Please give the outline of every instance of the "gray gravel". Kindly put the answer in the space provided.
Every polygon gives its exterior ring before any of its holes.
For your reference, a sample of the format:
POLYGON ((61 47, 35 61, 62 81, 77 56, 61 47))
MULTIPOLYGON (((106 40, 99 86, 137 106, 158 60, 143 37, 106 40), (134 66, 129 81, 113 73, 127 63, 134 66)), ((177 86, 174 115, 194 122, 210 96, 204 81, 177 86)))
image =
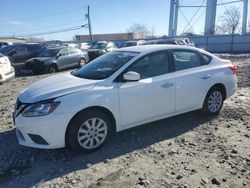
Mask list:
POLYGON ((19 146, 15 134, 15 128, 12 122, 11 114, 18 93, 31 83, 49 75, 22 77, 13 80, 0 86, 0 187, 49 187, 53 188, 66 187, 87 187, 91 188, 104 187, 176 187, 180 188, 199 187, 250 187, 250 80, 250 55, 234 55, 222 54, 223 58, 231 59, 238 67, 238 82, 239 88, 236 94, 226 101, 221 114, 215 117, 204 117, 197 111, 192 112, 159 121, 121 132, 114 136, 105 147, 95 153, 78 155, 70 152, 65 149, 51 150, 41 150, 19 146))

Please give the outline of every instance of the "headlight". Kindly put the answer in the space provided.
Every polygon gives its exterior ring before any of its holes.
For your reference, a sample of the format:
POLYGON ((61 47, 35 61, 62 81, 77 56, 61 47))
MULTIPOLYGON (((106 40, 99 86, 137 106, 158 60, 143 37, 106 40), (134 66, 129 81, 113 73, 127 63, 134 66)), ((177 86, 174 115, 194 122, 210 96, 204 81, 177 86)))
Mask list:
POLYGON ((27 117, 31 117, 42 116, 47 115, 51 113, 57 108, 60 103, 61 102, 45 102, 43 103, 39 103, 31 105, 26 108, 25 109, 22 113, 23 116, 27 117))

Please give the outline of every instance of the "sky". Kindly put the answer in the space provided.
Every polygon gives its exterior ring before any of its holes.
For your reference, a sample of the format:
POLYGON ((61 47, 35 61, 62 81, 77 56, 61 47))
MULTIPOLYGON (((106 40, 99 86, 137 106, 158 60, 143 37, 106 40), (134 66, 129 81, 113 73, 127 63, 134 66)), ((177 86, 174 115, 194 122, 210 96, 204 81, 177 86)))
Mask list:
MULTIPOLYGON (((52 31, 56 31, 64 29, 78 28, 82 25, 86 24, 85 14, 87 13, 87 5, 90 5, 90 15, 93 34, 116 33, 124 33, 135 23, 145 24, 150 31, 154 31, 155 35, 160 36, 168 34, 168 27, 170 0, 69 0, 0 0, 0 36, 25 36, 30 34, 45 33, 52 31)), ((88 28, 82 28, 78 30, 35 36, 33 36, 43 38, 46 40, 72 40, 74 35, 83 34, 88 34, 88 28)), ((180 8, 177 33, 180 34, 188 28, 187 23, 193 16, 198 8, 180 8)), ((203 33, 205 16, 205 8, 200 8, 196 15, 194 17, 191 22, 193 32, 197 34, 203 33)), ((179 0, 181 5, 205 5, 207 1, 203 0, 179 0)), ((217 21, 219 20, 220 16, 225 10, 231 6, 242 7, 242 3, 235 3, 229 5, 217 7, 217 21)), ((229 0, 216 0, 220 3, 231 1, 229 0)))

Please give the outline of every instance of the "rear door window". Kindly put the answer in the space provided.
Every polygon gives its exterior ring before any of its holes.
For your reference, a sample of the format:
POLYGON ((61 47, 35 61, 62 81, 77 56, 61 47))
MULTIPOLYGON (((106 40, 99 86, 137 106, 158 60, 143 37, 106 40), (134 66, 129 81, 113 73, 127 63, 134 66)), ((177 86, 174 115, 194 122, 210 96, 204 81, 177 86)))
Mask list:
POLYGON ((201 56, 201 60, 203 65, 208 65, 212 59, 213 58, 208 55, 204 54, 200 54, 201 56))
POLYGON ((202 64, 200 56, 198 52, 187 50, 173 50, 173 56, 175 64, 175 67, 176 71, 184 70, 201 66, 202 64))

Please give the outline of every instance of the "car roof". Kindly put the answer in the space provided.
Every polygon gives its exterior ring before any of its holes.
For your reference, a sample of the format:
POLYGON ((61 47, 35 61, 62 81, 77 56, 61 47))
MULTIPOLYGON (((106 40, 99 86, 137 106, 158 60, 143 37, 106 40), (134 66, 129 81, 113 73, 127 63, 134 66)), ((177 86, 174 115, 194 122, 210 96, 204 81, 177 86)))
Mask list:
POLYGON ((128 47, 121 48, 117 51, 124 51, 139 52, 150 51, 148 52, 153 51, 151 52, 161 50, 178 49, 185 49, 196 50, 196 51, 201 49, 199 49, 194 47, 179 45, 163 44, 157 44, 153 45, 143 45, 128 47))
POLYGON ((125 47, 115 50, 116 51, 122 51, 133 52, 144 53, 144 54, 153 52, 163 50, 181 49, 186 50, 192 50, 201 52, 211 56, 214 57, 214 55, 202 49, 190 46, 185 45, 181 45, 163 44, 156 44, 152 45, 141 45, 137 46, 125 47))

